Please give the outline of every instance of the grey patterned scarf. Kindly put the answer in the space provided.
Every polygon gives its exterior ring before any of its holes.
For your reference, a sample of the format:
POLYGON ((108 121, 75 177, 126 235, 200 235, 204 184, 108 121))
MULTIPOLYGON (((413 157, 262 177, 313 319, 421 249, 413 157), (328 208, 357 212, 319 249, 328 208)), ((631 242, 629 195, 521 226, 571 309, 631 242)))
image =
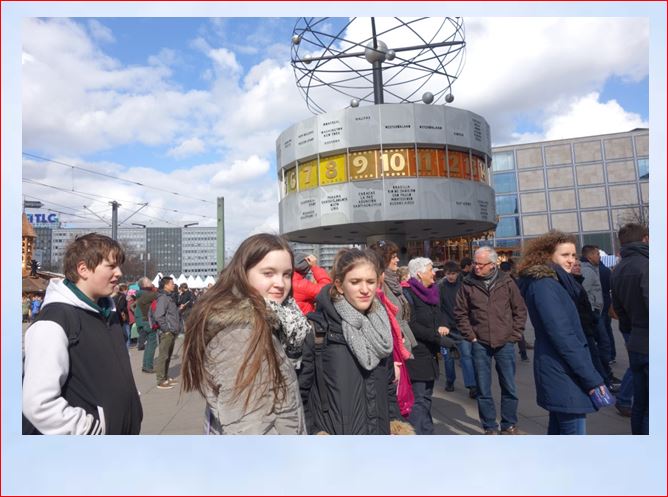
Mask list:
POLYGON ((332 303, 342 319, 342 328, 344 337, 353 354, 363 368, 370 371, 384 358, 392 352, 393 345, 389 319, 385 310, 375 297, 370 308, 365 315, 355 309, 345 298, 341 298, 332 303))
POLYGON ((297 370, 301 366, 302 348, 305 337, 311 328, 309 323, 301 311, 292 297, 290 297, 281 304, 265 299, 267 306, 276 316, 280 322, 279 335, 279 339, 288 357, 292 362, 297 370))

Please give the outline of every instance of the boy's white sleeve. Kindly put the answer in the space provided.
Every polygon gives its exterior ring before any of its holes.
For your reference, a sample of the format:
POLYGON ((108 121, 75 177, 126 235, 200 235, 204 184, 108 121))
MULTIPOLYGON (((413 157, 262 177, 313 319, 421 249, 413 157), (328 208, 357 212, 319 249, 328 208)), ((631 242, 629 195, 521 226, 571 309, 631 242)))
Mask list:
MULTIPOLYGON (((104 425, 81 408, 71 406, 61 395, 61 389, 69 373, 69 356, 67 335, 61 326, 54 322, 45 320, 36 322, 27 331, 25 337, 25 353, 22 404, 23 414, 42 434, 104 434, 104 425)), ((99 420, 104 420, 102 414, 99 420)))

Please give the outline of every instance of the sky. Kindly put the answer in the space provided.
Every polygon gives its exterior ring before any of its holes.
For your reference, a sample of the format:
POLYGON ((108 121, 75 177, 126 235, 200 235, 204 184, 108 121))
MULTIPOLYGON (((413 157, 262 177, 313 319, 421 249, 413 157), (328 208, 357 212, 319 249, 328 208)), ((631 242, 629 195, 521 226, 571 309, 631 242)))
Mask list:
MULTIPOLYGON (((297 18, 197 17, 193 18, 109 17, 26 17, 22 22, 22 170, 24 199, 41 201, 71 227, 99 227, 110 220, 110 200, 120 201, 119 221, 125 220, 144 203, 149 203, 120 226, 130 227, 132 223, 171 227, 196 222, 201 226, 215 226, 216 197, 225 197, 227 249, 232 251, 248 235, 263 231, 278 232, 278 188, 275 161, 275 140, 283 130, 312 115, 297 88, 290 61, 291 39, 297 18), (127 182, 93 174, 69 166, 101 172, 127 182)), ((465 16, 464 21, 466 46, 462 73, 452 87, 454 106, 477 112, 490 122, 494 146, 617 132, 649 126, 649 20, 641 17, 523 17, 501 18, 465 16)), ((320 105, 330 111, 341 108, 342 99, 333 91, 321 91, 320 105)), ((412 45, 407 33, 384 36, 389 47, 412 45)), ((346 18, 332 18, 320 24, 334 31, 346 26, 346 18)), ((364 20, 345 29, 343 37, 354 41, 364 20)), ((423 31, 442 21, 436 17, 423 31)), ((392 20, 378 17, 379 26, 392 20)), ((433 93, 443 89, 436 82, 433 93)))
MULTIPOLYGON (((275 139, 286 128, 311 115, 296 87, 289 61, 292 29, 298 15, 379 16, 442 15, 443 3, 373 2, 346 3, 102 2, 2 2, 2 364, 2 494, 281 494, 566 494, 665 495, 666 449, 665 401, 652 402, 649 437, 427 437, 305 437, 297 438, 113 437, 102 438, 20 437, 17 411, 20 400, 20 298, 16 292, 20 252, 18 216, 22 199, 38 199, 61 210, 96 220, 87 208, 108 219, 110 198, 121 202, 121 221, 146 201, 148 206, 127 221, 156 226, 176 226, 197 221, 203 226, 214 226, 216 196, 225 196, 228 251, 253 232, 278 229, 275 139), (75 170, 70 165, 146 184, 149 188, 75 170)), ((502 2, 447 2, 449 12, 464 16, 467 46, 464 69, 453 87, 454 105, 481 114, 490 123, 494 145, 625 131, 651 125, 650 154, 656 163, 665 163, 666 7, 663 2, 502 2)), ((659 271, 651 275, 650 320, 657 329, 665 329, 665 281, 659 271)), ((665 400, 665 355, 654 355, 651 368, 653 396, 665 400)), ((652 209, 652 243, 665 247, 665 209, 652 209)), ((651 334, 651 350, 666 350, 665 334, 651 334)), ((665 205, 665 190, 651 186, 652 205, 665 205)), ((658 168, 655 185, 665 185, 665 170, 658 168)), ((325 95, 325 104, 340 101, 325 95)))

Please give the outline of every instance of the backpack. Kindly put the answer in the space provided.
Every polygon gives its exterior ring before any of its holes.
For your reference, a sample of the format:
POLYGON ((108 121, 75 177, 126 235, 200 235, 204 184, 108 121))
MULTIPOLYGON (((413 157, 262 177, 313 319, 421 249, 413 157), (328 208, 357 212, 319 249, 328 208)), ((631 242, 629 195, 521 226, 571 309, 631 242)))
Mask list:
MULTIPOLYGON (((34 322, 45 320, 53 321, 62 327, 66 334, 68 339, 68 352, 71 347, 78 342, 82 326, 80 316, 78 312, 72 312, 72 306, 61 302, 55 302, 47 305, 41 309, 34 322)), ((22 435, 42 435, 28 419, 22 413, 22 435)), ((23 362, 25 361, 25 357, 23 357, 23 362)))
POLYGON ((321 397, 321 408, 324 413, 329 412, 329 400, 326 391, 324 375, 324 368, 322 356, 322 353, 327 344, 327 339, 328 323, 325 318, 325 327, 322 326, 322 323, 315 321, 308 319, 314 331, 314 343, 315 365, 314 371, 316 377, 317 387, 321 397))
POLYGON ((157 309, 157 303, 158 299, 157 298, 151 302, 148 312, 147 320, 152 330, 158 330, 160 327, 156 320, 154 315, 157 309))

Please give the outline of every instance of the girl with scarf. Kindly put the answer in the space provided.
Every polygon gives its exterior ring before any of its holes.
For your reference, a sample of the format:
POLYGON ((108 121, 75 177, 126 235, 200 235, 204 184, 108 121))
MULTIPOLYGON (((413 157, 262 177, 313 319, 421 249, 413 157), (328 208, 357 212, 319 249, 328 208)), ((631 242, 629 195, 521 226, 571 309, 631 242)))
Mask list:
POLYGON ((410 276, 409 287, 404 289, 405 295, 411 306, 410 320, 409 325, 415 336, 417 343, 412 351, 414 358, 407 361, 408 370, 411 378, 415 402, 410 415, 408 419, 419 435, 428 435, 433 434, 433 422, 431 414, 431 407, 434 382, 439 376, 437 357, 440 347, 442 337, 448 334, 449 330, 446 326, 446 319, 440 308, 440 293, 439 288, 434 281, 433 262, 427 258, 417 258, 410 261, 408 266, 410 276))
POLYGON ((218 280, 196 303, 187 322, 188 331, 185 335, 182 372, 184 391, 198 390, 206 399, 205 434, 306 434, 306 426, 295 368, 299 365, 304 338, 310 327, 290 295, 293 266, 293 254, 287 242, 280 237, 268 234, 258 234, 246 239, 240 246, 218 280))
POLYGON ((586 339, 576 305, 582 289, 572 276, 571 271, 576 258, 575 237, 557 231, 552 231, 531 241, 518 267, 519 283, 535 332, 534 371, 538 405, 549 411, 548 435, 586 435, 586 414, 597 410, 590 397, 597 388, 602 395, 608 394, 602 377, 595 369, 590 356, 586 339))
POLYGON ((316 299, 316 311, 307 315, 314 327, 314 333, 309 334, 305 340, 302 365, 299 378, 301 392, 309 433, 338 435, 389 434, 403 434, 412 433, 410 426, 402 420, 396 397, 396 388, 393 364, 393 337, 388 313, 376 297, 381 275, 380 262, 371 250, 343 249, 336 256, 332 270, 333 283, 324 287, 316 299))

